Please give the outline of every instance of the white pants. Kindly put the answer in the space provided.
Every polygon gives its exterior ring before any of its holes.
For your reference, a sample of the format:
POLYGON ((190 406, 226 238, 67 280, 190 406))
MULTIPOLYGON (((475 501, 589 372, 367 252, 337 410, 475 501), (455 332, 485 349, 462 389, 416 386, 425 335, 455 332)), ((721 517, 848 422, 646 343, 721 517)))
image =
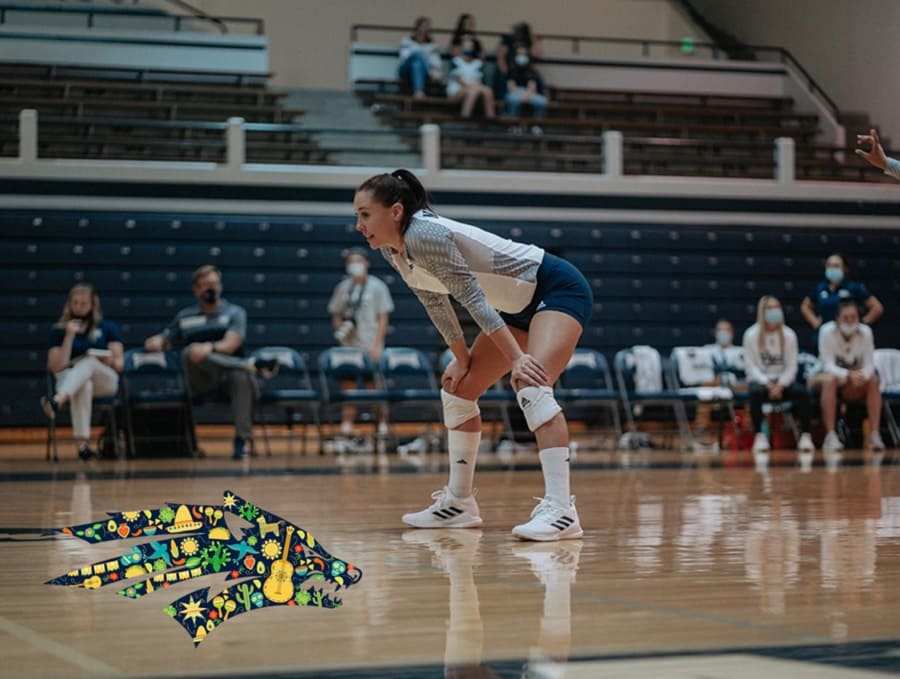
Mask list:
POLYGON ((86 356, 72 366, 56 374, 56 392, 68 395, 74 438, 79 439, 89 439, 93 398, 116 395, 119 377, 115 370, 92 356, 86 356))

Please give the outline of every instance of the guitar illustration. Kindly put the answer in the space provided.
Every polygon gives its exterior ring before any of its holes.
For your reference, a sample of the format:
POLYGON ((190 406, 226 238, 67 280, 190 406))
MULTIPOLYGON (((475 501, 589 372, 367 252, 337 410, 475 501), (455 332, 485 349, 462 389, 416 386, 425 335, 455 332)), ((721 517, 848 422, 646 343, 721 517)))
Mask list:
POLYGON ((263 584, 263 594, 269 600, 275 603, 285 603, 294 596, 294 588, 292 583, 293 567, 288 561, 289 546, 295 528, 289 525, 286 530, 286 536, 283 551, 281 558, 272 563, 271 572, 263 584))

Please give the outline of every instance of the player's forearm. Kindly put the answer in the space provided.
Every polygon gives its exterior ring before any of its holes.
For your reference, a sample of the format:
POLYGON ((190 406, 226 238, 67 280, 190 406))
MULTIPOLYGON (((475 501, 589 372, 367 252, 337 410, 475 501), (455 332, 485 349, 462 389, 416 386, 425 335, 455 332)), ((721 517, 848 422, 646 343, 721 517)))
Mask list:
POLYGON ((523 352, 508 327, 505 325, 489 335, 490 338, 507 359, 512 362, 522 356, 523 352))

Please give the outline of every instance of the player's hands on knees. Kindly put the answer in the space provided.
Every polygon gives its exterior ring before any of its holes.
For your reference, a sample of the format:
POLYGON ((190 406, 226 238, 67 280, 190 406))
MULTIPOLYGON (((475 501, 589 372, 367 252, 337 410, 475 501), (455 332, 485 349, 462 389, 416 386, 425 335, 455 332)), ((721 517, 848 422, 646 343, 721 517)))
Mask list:
POLYGON ((519 358, 513 361, 512 366, 510 380, 512 388, 517 391, 524 387, 529 386, 540 387, 549 383, 544 367, 532 356, 526 353, 521 355, 519 358))
POLYGON ((454 358, 445 369, 441 379, 441 385, 444 390, 451 394, 455 393, 458 386, 461 381, 469 372, 469 366, 461 364, 458 360, 454 358))

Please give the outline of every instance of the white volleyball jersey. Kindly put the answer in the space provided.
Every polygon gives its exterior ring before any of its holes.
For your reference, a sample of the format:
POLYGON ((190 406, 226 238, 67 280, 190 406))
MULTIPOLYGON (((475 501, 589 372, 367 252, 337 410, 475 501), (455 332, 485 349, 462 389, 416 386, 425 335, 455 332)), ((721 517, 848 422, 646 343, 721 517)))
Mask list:
POLYGON ((419 210, 413 217, 404 237, 404 256, 387 247, 380 249, 383 255, 418 297, 438 330, 449 345, 464 335, 447 296, 452 296, 467 310, 482 331, 489 335, 505 325, 497 310, 509 313, 519 313, 532 301, 536 286, 537 271, 544 257, 543 249, 505 239, 480 228, 438 216, 429 210, 419 210))

